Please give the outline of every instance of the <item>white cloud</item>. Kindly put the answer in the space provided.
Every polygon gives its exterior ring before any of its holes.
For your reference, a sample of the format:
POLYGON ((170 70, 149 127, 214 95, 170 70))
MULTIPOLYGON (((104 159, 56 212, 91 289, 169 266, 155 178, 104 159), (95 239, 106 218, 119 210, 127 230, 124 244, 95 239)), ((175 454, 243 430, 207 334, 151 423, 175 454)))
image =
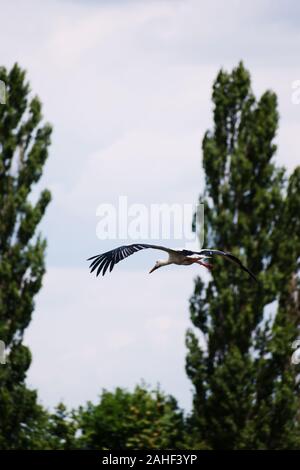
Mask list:
POLYGON ((59 202, 64 208, 83 218, 90 210, 94 216, 97 206, 102 202, 116 201, 119 195, 127 195, 134 202, 188 202, 193 203, 197 197, 199 188, 199 171, 196 164, 197 153, 195 149, 200 146, 197 133, 178 136, 161 135, 159 131, 132 131, 121 138, 108 147, 88 157, 83 171, 71 191, 64 190, 63 184, 60 185, 59 202), (182 160, 191 161, 185 167, 181 164, 182 160), (180 185, 183 178, 186 182, 185 186, 180 185), (185 195, 189 198, 185 201, 180 199, 185 195), (165 195, 165 200, 160 201, 161 195, 165 195), (168 185, 168 192, 164 186, 168 185))
POLYGON ((189 326, 188 299, 191 292, 193 277, 204 270, 200 267, 161 270, 150 276, 147 271, 153 262, 145 257, 145 268, 141 271, 127 271, 118 266, 111 275, 98 278, 90 276, 87 269, 49 268, 45 278, 44 287, 38 298, 36 312, 31 325, 26 334, 25 343, 29 344, 33 354, 33 363, 29 371, 28 384, 38 388, 42 399, 47 405, 54 405, 59 399, 64 399, 73 406, 78 405, 89 399, 95 400, 102 388, 111 388, 118 386, 132 387, 141 379, 154 385, 159 381, 165 390, 179 398, 182 405, 189 407, 191 397, 189 391, 191 386, 184 372, 185 356, 186 352, 184 342, 186 328, 189 326))

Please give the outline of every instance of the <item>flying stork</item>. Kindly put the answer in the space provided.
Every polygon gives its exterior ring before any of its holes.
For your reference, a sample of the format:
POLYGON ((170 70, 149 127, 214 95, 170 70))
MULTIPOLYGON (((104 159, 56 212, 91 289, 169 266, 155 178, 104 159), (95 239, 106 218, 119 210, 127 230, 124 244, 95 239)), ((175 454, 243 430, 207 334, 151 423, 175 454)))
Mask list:
POLYGON ((158 260, 149 272, 150 273, 163 266, 166 266, 171 264, 182 265, 191 265, 196 263, 205 267, 208 269, 212 269, 212 264, 202 261, 202 260, 210 258, 215 255, 219 255, 238 266, 247 273, 257 282, 257 280, 253 273, 246 267, 242 263, 237 257, 230 253, 214 249, 202 249, 198 252, 184 249, 177 250, 162 246, 149 244, 132 244, 118 247, 105 253, 88 258, 88 261, 92 260, 90 265, 91 273, 97 269, 96 276, 98 276, 102 270, 104 276, 108 268, 111 272, 113 268, 119 261, 124 259, 138 251, 145 249, 151 249, 160 250, 168 253, 168 258, 165 260, 158 260))

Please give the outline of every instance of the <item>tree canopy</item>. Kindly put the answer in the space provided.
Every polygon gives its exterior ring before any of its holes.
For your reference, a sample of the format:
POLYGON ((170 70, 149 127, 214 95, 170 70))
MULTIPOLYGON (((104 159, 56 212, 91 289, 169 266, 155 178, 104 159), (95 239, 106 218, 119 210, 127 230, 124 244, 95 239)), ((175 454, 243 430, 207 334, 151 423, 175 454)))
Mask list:
POLYGON ((0 79, 6 84, 6 103, 0 105, 0 338, 5 344, 7 351, 6 365, 0 366, 0 448, 26 448, 30 443, 32 426, 40 415, 41 409, 36 400, 36 392, 28 389, 25 385, 26 373, 30 365, 31 357, 29 349, 22 344, 24 331, 30 322, 34 306, 34 298, 41 288, 43 275, 45 271, 44 258, 46 242, 36 231, 50 200, 50 193, 46 190, 42 191, 36 202, 32 201, 31 192, 35 184, 40 180, 50 144, 51 126, 42 122, 42 108, 39 99, 30 95, 29 85, 26 81, 24 72, 17 64, 9 71, 0 67, 0 79))
POLYGON ((206 246, 220 248, 239 256, 260 280, 255 283, 233 266, 224 265, 222 260, 215 260, 211 278, 206 286, 198 276, 190 303, 191 318, 194 326, 187 334, 187 372, 194 386, 194 404, 191 422, 198 441, 205 441, 211 449, 274 449, 299 447, 299 385, 296 379, 299 369, 291 363, 291 345, 298 333, 299 315, 299 289, 300 221, 299 217, 300 197, 300 167, 288 178, 284 169, 277 166, 274 161, 276 146, 274 142, 278 126, 277 98, 273 92, 267 91, 258 99, 254 97, 248 72, 241 62, 230 74, 221 69, 213 85, 214 125, 211 131, 206 132, 202 143, 205 178, 205 189, 199 200, 205 204, 206 246))

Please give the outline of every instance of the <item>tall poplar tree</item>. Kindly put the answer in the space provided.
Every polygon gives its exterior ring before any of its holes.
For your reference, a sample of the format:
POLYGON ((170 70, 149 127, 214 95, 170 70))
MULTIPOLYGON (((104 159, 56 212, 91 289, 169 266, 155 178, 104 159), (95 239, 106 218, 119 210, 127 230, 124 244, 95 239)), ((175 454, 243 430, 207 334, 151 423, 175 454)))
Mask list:
POLYGON ((205 190, 200 199, 205 205, 206 246, 233 252, 252 270, 259 280, 257 285, 246 274, 220 259, 215 259, 210 282, 206 286, 200 278, 196 278, 194 293, 190 302, 191 319, 194 326, 187 334, 187 372, 194 386, 193 414, 190 423, 195 442, 210 449, 284 449, 300 447, 298 414, 300 393, 297 377, 299 366, 291 363, 292 343, 297 337, 300 320, 299 299, 300 167, 288 178, 283 168, 276 167, 274 160, 276 146, 274 141, 278 127, 277 97, 273 92, 267 91, 257 100, 253 94, 249 74, 241 62, 231 73, 220 71, 213 86, 214 128, 205 134, 202 145, 205 177, 205 190))
POLYGON ((33 187, 41 178, 44 165, 48 155, 48 147, 50 143, 51 126, 42 123, 41 104, 37 97, 31 97, 29 86, 25 78, 25 73, 17 64, 9 71, 0 67, 0 78, 6 85, 6 103, 0 105, 0 340, 4 341, 7 351, 6 364, 0 364, 0 448, 27 448, 33 446, 32 439, 34 424, 41 411, 36 401, 36 392, 28 389, 25 384, 26 373, 30 365, 31 357, 29 349, 22 344, 24 331, 30 322, 34 306, 34 298, 40 289, 45 268, 44 264, 45 240, 35 232, 50 200, 50 193, 46 190, 42 191, 35 203, 32 199, 31 192, 33 187))

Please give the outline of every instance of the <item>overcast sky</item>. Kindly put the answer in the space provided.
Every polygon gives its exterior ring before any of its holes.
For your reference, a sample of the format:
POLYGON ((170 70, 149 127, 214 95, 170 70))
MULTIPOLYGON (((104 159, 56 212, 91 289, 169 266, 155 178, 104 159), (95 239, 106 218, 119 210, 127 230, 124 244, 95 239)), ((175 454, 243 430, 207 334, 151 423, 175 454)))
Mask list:
POLYGON ((47 272, 25 340, 33 354, 33 362, 28 375, 28 384, 38 390, 43 405, 52 406, 61 399, 72 407, 96 398, 102 388, 111 389, 118 385, 131 388, 142 379, 153 386, 159 382, 165 391, 176 396, 181 406, 190 409, 191 385, 185 374, 185 332, 189 324, 188 299, 193 290, 193 278, 205 268, 164 268, 149 276, 148 272, 157 258, 156 253, 140 253, 121 264, 107 277, 99 279, 89 276, 85 258, 117 245, 118 241, 102 242, 96 237, 96 210, 100 203, 117 203, 119 195, 127 195, 129 203, 195 203, 203 187, 200 145, 204 132, 211 127, 211 86, 220 67, 230 70, 241 58, 252 74, 253 88, 258 95, 270 87, 278 94, 280 117, 277 161, 292 170, 299 161, 298 148, 300 107, 292 102, 292 83, 300 79, 299 55, 300 37, 300 4, 296 1, 202 1, 198 0, 82 1, 0 1, 1 13, 0 50, 1 64, 10 67, 17 61, 27 71, 33 92, 39 95, 44 105, 44 116, 54 126, 53 141, 40 188, 47 187, 52 191, 53 201, 40 228, 48 241, 47 272))

